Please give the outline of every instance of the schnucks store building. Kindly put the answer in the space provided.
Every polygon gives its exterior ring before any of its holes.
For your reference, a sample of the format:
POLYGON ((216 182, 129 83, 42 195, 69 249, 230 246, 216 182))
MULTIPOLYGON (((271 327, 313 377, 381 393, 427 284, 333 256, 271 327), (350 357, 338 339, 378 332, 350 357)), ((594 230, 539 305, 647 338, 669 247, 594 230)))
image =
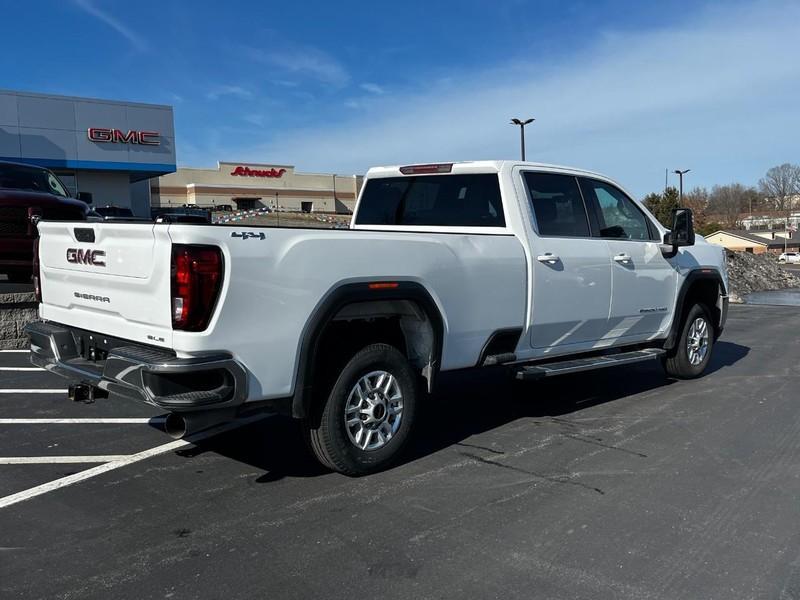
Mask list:
POLYGON ((0 90, 0 159, 44 166, 54 171, 74 196, 81 192, 81 198, 96 206, 112 205, 131 208, 139 216, 149 216, 151 179, 176 171, 173 111, 171 106, 124 102, 0 90))
POLYGON ((344 213, 352 211, 363 180, 363 176, 305 173, 296 171, 294 166, 288 165, 244 163, 240 162, 219 162, 216 168, 180 168, 175 172, 152 180, 151 199, 153 207, 182 206, 186 205, 210 208, 229 207, 233 210, 246 210, 265 207, 307 212, 344 213))

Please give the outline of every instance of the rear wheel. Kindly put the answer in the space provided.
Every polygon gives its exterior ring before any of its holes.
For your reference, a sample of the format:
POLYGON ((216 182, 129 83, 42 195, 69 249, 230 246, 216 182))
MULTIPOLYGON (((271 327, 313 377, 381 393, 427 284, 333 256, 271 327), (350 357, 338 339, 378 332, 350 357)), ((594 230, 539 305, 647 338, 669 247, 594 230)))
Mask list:
POLYGON ((415 375, 405 356, 392 346, 385 344, 373 344, 357 352, 340 371, 327 396, 318 408, 316 417, 305 425, 312 451, 321 462, 334 470, 352 476, 368 474, 385 468, 397 459, 409 437, 416 414, 418 391, 415 375))
POLYGON ((668 355, 664 363, 665 369, 668 375, 681 379, 691 379, 701 375, 709 363, 714 342, 714 334, 713 327, 709 312, 703 304, 696 304, 691 307, 681 328, 681 333, 676 346, 668 355))

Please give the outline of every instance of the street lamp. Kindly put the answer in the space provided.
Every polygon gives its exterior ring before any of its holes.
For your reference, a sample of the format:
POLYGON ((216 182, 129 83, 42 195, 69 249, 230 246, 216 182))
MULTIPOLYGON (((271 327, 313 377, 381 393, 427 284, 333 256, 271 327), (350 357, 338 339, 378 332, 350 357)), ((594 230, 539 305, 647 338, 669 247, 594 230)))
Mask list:
POLYGON ((516 118, 511 118, 511 124, 516 125, 520 127, 521 145, 521 160, 525 162, 525 141, 524 130, 525 126, 531 123, 536 119, 530 118, 525 120, 521 120, 516 118))
POLYGON ((683 189, 683 176, 687 173, 691 171, 691 169, 686 169, 684 170, 674 170, 674 173, 679 175, 679 201, 682 205, 683 189))

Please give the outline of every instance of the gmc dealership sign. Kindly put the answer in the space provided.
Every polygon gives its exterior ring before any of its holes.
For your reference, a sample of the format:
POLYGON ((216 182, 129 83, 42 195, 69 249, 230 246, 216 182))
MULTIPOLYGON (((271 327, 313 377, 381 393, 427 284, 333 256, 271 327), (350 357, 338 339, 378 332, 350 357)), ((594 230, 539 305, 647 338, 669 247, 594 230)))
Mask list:
POLYGON ((283 168, 277 169, 273 168, 264 170, 257 169, 253 169, 243 166, 237 166, 229 175, 236 176, 263 177, 272 178, 280 178, 287 170, 283 168))
POLYGON ((94 142, 105 142, 114 143, 135 144, 156 146, 160 145, 160 136, 159 132, 130 130, 124 132, 118 129, 96 128, 93 127, 88 129, 87 133, 88 139, 94 142))

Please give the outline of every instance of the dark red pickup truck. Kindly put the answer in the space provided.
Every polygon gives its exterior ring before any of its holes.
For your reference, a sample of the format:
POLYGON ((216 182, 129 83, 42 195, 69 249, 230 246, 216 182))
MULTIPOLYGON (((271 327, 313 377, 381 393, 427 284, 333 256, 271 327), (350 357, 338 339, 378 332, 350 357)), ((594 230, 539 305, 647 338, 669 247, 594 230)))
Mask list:
POLYGON ((41 167, 16 163, 0 162, 0 274, 6 274, 10 282, 30 282, 32 273, 33 244, 37 234, 36 219, 53 220, 85 220, 90 208, 84 202, 72 199, 60 180, 50 171, 41 167))

